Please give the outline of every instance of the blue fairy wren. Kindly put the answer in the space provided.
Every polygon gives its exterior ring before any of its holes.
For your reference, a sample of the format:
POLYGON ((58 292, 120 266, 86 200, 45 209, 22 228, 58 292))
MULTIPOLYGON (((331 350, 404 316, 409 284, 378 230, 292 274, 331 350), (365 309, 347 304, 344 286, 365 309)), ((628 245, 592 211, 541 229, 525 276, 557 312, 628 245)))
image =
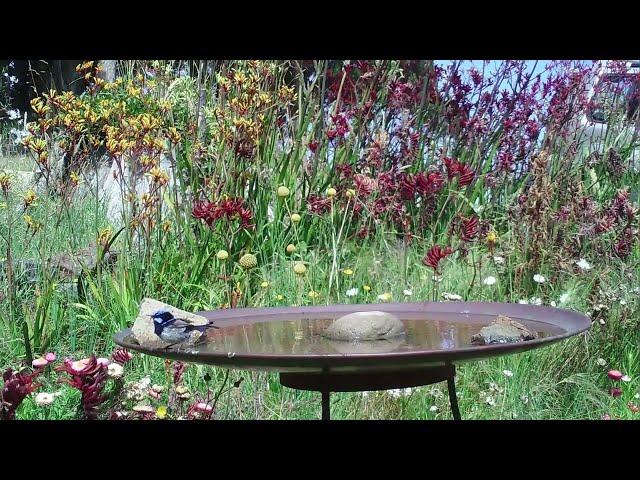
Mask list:
POLYGON ((196 331, 203 333, 209 328, 220 328, 210 323, 203 325, 194 325, 187 322, 183 319, 176 318, 172 313, 166 310, 160 310, 152 315, 154 324, 154 331, 156 335, 169 344, 166 348, 185 341, 191 339, 192 332, 196 331))

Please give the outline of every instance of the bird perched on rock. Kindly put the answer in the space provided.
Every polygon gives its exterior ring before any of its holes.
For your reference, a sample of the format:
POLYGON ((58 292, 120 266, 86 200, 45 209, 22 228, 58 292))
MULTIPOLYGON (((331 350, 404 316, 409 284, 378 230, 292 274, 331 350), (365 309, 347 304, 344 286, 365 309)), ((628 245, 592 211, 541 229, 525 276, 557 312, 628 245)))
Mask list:
POLYGON ((192 338, 194 332, 204 333, 209 328, 220 328, 210 323, 203 325, 196 325, 189 323, 183 319, 176 318, 172 313, 166 310, 159 310, 151 316, 154 323, 154 331, 156 335, 169 344, 166 348, 183 342, 192 338))

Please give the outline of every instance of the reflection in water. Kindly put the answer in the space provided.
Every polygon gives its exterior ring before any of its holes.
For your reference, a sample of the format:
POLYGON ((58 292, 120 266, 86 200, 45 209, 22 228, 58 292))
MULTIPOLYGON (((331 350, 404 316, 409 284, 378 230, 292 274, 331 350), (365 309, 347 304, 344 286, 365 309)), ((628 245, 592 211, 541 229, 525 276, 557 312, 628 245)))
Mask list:
POLYGON ((455 348, 456 343, 454 337, 455 333, 455 329, 453 327, 449 327, 447 331, 443 332, 441 337, 440 348, 443 349, 451 349, 455 348))
MULTIPOLYGON (((207 334, 207 342, 193 348, 196 352, 209 353, 264 354, 335 355, 402 352, 433 350, 445 350, 471 346, 470 339, 484 326, 489 325, 496 317, 489 315, 465 315, 452 321, 450 316, 446 317, 431 315, 429 319, 421 318, 419 314, 413 314, 412 318, 401 318, 405 326, 406 335, 393 339, 358 342, 341 342, 325 338, 320 335, 332 322, 334 318, 296 318, 265 321, 257 318, 246 318, 246 324, 210 329, 207 334)), ((517 319, 532 330, 537 332, 540 338, 565 333, 561 328, 546 323, 517 319)))

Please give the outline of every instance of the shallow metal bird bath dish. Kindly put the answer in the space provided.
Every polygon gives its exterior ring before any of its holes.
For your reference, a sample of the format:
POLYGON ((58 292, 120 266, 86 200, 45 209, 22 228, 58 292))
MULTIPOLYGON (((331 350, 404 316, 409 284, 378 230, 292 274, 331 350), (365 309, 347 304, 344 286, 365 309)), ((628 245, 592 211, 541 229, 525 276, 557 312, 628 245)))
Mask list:
POLYGON ((329 419, 329 392, 346 392, 380 390, 412 387, 447 381, 453 418, 460 419, 455 390, 455 364, 526 351, 554 343, 587 330, 592 322, 588 317, 579 313, 550 307, 501 303, 453 302, 412 303, 273 308, 250 308, 197 312, 220 328, 209 329, 202 344, 178 346, 167 349, 150 349, 138 344, 128 329, 118 332, 113 339, 117 344, 128 349, 163 358, 247 370, 278 371, 282 385, 296 389, 322 392, 322 419, 329 419), (350 313, 381 311, 397 316, 405 326, 405 335, 384 340, 346 342, 327 339, 321 333, 336 319, 350 313), (500 315, 508 316, 537 334, 536 339, 512 343, 477 345, 471 344, 471 338, 500 315))

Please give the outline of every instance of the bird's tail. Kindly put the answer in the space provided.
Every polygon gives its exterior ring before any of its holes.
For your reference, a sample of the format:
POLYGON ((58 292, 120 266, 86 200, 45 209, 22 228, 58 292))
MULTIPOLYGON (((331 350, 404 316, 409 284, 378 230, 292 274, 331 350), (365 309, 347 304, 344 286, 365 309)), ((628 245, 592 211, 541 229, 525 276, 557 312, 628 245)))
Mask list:
POLYGON ((196 330, 200 332, 204 332, 205 331, 209 328, 214 328, 218 329, 219 327, 210 323, 209 324, 201 325, 195 325, 193 326, 193 330, 196 330))

